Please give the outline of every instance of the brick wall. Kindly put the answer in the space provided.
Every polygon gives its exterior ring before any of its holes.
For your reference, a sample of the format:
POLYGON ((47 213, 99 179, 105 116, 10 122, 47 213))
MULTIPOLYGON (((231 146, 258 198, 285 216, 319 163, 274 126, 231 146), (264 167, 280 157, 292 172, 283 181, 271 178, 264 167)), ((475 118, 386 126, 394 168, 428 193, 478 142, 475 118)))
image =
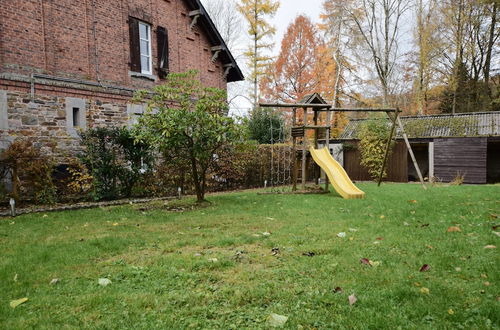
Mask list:
POLYGON ((205 32, 197 26, 190 30, 191 19, 184 0, 123 0, 119 1, 99 0, 76 1, 72 0, 45 1, 37 0, 1 0, 0 5, 0 28, 1 32, 0 55, 1 72, 28 74, 35 72, 67 77, 111 83, 132 88, 148 88, 154 83, 144 78, 131 77, 129 70, 130 54, 128 17, 135 17, 152 24, 152 43, 153 67, 157 62, 156 27, 161 26, 167 28, 169 35, 169 53, 170 71, 181 72, 190 69, 200 70, 200 78, 204 84, 214 87, 226 88, 223 65, 220 60, 212 63, 211 45, 205 32))
POLYGON ((130 116, 135 112, 129 102, 134 90, 148 88, 163 82, 158 78, 157 61, 157 46, 155 30, 159 26, 165 27, 169 34, 169 67, 171 72, 181 72, 191 69, 199 69, 199 78, 205 85, 225 89, 227 84, 221 59, 212 62, 212 46, 205 31, 196 26, 190 29, 191 19, 184 0, 84 0, 80 1, 68 0, 0 0, 0 149, 4 148, 15 139, 28 139, 45 154, 55 157, 60 163, 75 156, 80 150, 76 130, 71 127, 71 110, 74 103, 83 108, 84 127, 112 125, 124 126, 130 123, 130 116), (151 39, 154 81, 148 78, 134 76, 130 71, 129 16, 150 23, 152 28, 151 39))

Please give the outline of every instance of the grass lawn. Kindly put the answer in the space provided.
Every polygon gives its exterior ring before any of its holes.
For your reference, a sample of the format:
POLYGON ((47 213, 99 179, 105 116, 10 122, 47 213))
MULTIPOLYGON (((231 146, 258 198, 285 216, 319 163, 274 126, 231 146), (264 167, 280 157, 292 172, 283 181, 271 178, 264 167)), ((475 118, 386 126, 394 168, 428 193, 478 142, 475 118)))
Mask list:
POLYGON ((499 249, 484 246, 497 245, 499 238, 491 228, 500 223, 500 186, 440 186, 425 191, 417 184, 386 184, 378 189, 374 183, 358 184, 368 194, 365 200, 344 200, 334 195, 257 195, 255 191, 209 196, 211 204, 203 208, 179 212, 189 201, 176 202, 178 208, 166 210, 162 203, 32 215, 0 220, 0 329, 43 328, 129 328, 140 329, 163 328, 269 328, 269 314, 274 313, 288 317, 284 327, 292 329, 331 328, 407 328, 420 329, 467 328, 484 329, 500 327, 499 249), (25 297, 30 300, 14 309, 9 306, 10 301, 25 297), (98 285, 99 277, 112 280, 109 286, 98 285), (354 294, 358 301, 351 306, 347 297, 354 294), (424 263, 430 266, 429 271, 419 272, 424 263), (370 259, 372 265, 359 262, 362 258, 370 259), (462 231, 447 232, 452 225, 462 231), (54 277, 61 280, 56 284, 49 284, 54 277), (345 237, 336 236, 345 231, 345 237))

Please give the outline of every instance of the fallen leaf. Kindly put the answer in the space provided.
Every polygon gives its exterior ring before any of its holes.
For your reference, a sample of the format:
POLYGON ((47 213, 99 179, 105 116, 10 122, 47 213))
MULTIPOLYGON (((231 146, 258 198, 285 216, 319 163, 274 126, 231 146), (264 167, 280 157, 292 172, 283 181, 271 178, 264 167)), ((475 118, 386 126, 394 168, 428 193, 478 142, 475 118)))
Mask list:
POLYGON ((49 284, 52 285, 58 284, 60 281, 60 279, 58 278, 53 278, 50 282, 49 284))
POLYGON ((305 252, 301 255, 305 256, 312 257, 316 255, 315 252, 305 252))
POLYGON ((18 274, 16 273, 13 279, 14 282, 17 282, 18 278, 18 274))
POLYGON ((402 223, 406 226, 410 226, 411 225, 407 222, 402 223))
POLYGON ((218 259, 216 258, 209 258, 208 261, 210 262, 214 262, 212 263, 218 262, 218 259))
POLYGON ((349 228, 349 231, 352 232, 356 232, 359 230, 355 228, 349 228))
POLYGON ((449 315, 453 315, 454 313, 453 309, 449 309, 448 312, 449 315))
POLYGON ((461 232, 461 229, 460 228, 455 226, 452 226, 448 228, 447 231, 448 232, 461 232))
POLYGON ((383 237, 377 237, 376 240, 380 241, 384 239, 383 237))
POLYGON ((430 292, 430 290, 428 288, 424 287, 423 286, 420 290, 421 293, 424 294, 429 294, 430 292))
POLYGON ((429 245, 426 245, 427 248, 432 249, 433 249, 433 246, 429 245))
POLYGON ((425 272, 430 270, 430 266, 428 264, 424 264, 420 269, 420 272, 425 272))
POLYGON ((370 265, 374 267, 378 267, 381 263, 380 261, 369 261, 370 265))
POLYGON ((490 286, 491 284, 491 283, 487 281, 483 283, 485 286, 490 286))
POLYGON ((455 267, 455 271, 460 272, 461 271, 461 267, 455 267))
POLYGON ((345 232, 341 232, 336 235, 336 236, 340 238, 342 238, 346 237, 346 233, 345 232))
POLYGON ((341 287, 337 287, 333 290, 334 292, 335 293, 343 293, 343 291, 341 287))
POLYGON ((423 227, 427 227, 431 224, 425 223, 427 224, 423 224, 419 227, 425 228, 423 227))
POLYGON ((49 216, 46 214, 45 214, 41 217, 46 218, 49 216))
POLYGON ((278 327, 285 326, 283 325, 287 322, 288 318, 287 316, 279 315, 280 314, 271 313, 267 318, 267 320, 268 324, 272 327, 278 327))
POLYGON ((353 294, 349 296, 348 299, 350 305, 354 305, 357 301, 357 299, 355 295, 353 294))
POLYGON ((420 287, 421 285, 422 284, 418 282, 414 282, 414 284, 415 286, 420 287))
POLYGON ((380 219, 384 219, 385 217, 385 215, 382 215, 381 214, 380 219))
POLYGON ((20 305, 28 301, 28 298, 24 297, 26 298, 16 299, 18 300, 12 300, 9 305, 10 305, 11 308, 15 308, 20 305))
POLYGON ((252 236, 256 237, 260 237, 262 236, 258 234, 254 234, 252 236))
POLYGON ((200 257, 203 255, 200 253, 195 253, 194 256, 196 257, 200 257))
POLYGON ((349 241, 353 241, 354 239, 354 237, 349 237, 349 241))
POLYGON ((493 231, 492 233, 495 234, 495 235, 500 237, 500 232, 493 231))
POLYGON ((267 220, 276 220, 274 218, 270 217, 266 217, 267 220))
POLYGON ((111 284, 112 283, 111 280, 110 280, 106 278, 99 278, 98 280, 98 284, 102 286, 107 286, 111 284))
POLYGON ((483 274, 485 273, 481 274, 481 277, 484 278, 488 278, 487 274, 483 274))
POLYGON ((496 225, 492 226, 492 229, 495 231, 500 228, 500 225, 496 225))
POLYGON ((113 226, 118 226, 118 223, 113 223, 113 226))
POLYGON ((262 235, 265 236, 269 236, 272 234, 269 232, 263 232, 262 235))
POLYGON ((496 249, 496 246, 494 245, 487 245, 483 248, 488 249, 496 249))
POLYGON ((274 248, 273 247, 271 251, 273 256, 276 256, 280 254, 280 249, 277 247, 274 248))
POLYGON ((362 258, 361 260, 360 258, 360 262, 363 264, 372 266, 371 265, 370 260, 366 258, 362 258))
POLYGON ((408 202, 413 204, 417 203, 417 200, 408 200, 408 202))

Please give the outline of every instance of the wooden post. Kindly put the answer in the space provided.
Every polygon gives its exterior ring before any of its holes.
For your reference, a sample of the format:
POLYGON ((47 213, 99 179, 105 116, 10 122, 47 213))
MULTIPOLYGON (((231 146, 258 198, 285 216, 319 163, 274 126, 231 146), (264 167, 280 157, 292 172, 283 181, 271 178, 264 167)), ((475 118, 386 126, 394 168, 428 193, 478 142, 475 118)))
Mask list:
POLYGON ((399 128, 400 128, 409 153, 412 160, 414 166, 416 170, 420 181, 424 189, 426 189, 425 183, 419 167, 413 152, 407 136, 404 129, 403 125, 399 117, 397 117, 399 128))
MULTIPOLYGON (((305 190, 306 182, 306 162, 307 142, 307 135, 305 129, 304 132, 302 154, 302 189, 305 190)), ((303 107, 304 111, 303 117, 304 125, 305 127, 307 124, 308 115, 307 111, 307 107, 303 107)))
MULTIPOLYGON (((297 140, 295 136, 293 136, 292 141, 293 139, 292 154, 292 160, 293 162, 292 167, 293 165, 292 172, 292 180, 293 182, 292 191, 296 191, 297 189, 297 179, 298 173, 297 154, 297 150, 296 146, 297 140)), ((292 127, 296 127, 296 108, 293 108, 292 111, 293 115, 292 120, 292 127)))
MULTIPOLYGON (((396 111, 394 118, 393 120, 392 118, 392 125, 388 141, 387 142, 385 154, 383 163, 382 167, 380 171, 378 182, 378 186, 380 186, 382 181, 383 175, 387 162, 390 149, 391 142, 395 131, 396 123, 398 117, 399 111, 396 111)), ((389 113, 387 113, 388 116, 391 120, 389 113)))
MULTIPOLYGON (((320 173, 320 169, 318 165, 317 164, 314 168, 315 184, 318 185, 319 183, 320 173)), ((315 128, 314 131, 314 148, 317 149, 318 149, 319 128, 315 128)), ((313 108, 314 113, 314 117, 313 118, 314 122, 314 126, 318 126, 318 113, 315 108, 314 110, 313 108)))
MULTIPOLYGON (((329 143, 330 145, 330 139, 331 119, 331 111, 329 110, 327 111, 326 120, 326 125, 324 126, 327 126, 325 140, 328 151, 330 152, 329 143)), ((325 191, 328 192, 329 190, 329 181, 328 177, 325 172, 325 191)))

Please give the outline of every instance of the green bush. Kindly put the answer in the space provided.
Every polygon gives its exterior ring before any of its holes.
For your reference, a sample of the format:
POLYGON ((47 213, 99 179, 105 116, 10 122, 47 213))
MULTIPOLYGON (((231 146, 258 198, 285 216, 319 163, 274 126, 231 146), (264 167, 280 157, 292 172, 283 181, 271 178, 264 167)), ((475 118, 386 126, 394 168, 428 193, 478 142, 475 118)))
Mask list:
MULTIPOLYGON (((390 133, 390 126, 388 120, 380 118, 374 118, 365 121, 361 124, 358 136, 360 140, 359 148, 361 153, 361 164, 366 168, 373 179, 377 179, 383 164, 387 143, 390 133)), ((384 168, 383 177, 387 175, 386 170, 384 168)), ((392 146, 389 149, 390 152, 392 150, 392 146)))
POLYGON ((136 142, 127 128, 103 128, 99 127, 88 130, 80 134, 82 143, 85 150, 80 156, 81 161, 88 169, 93 179, 93 196, 95 200, 110 199, 115 199, 119 197, 130 197, 134 187, 145 173, 152 169, 153 161, 153 153, 151 148, 147 144, 136 142))

